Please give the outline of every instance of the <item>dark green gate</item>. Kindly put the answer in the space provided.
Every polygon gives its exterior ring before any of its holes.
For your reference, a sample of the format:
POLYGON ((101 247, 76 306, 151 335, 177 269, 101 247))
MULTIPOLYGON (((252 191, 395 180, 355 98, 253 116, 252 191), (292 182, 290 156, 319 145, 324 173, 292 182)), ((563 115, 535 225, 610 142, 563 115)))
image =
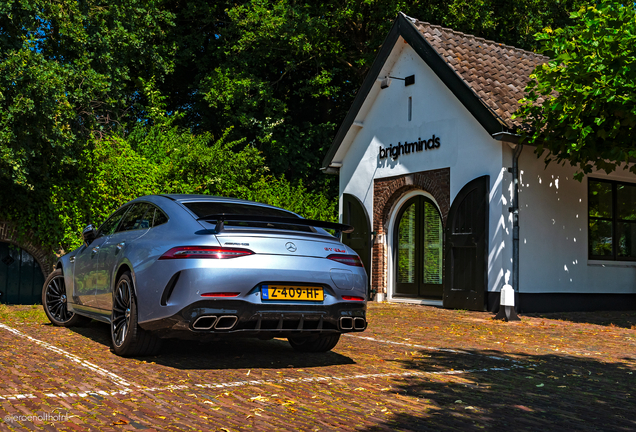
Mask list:
MULTIPOLYGON (((342 242, 352 248, 359 256, 368 275, 370 275, 371 269, 371 232, 369 220, 365 209, 361 202, 353 195, 344 193, 343 196, 343 223, 354 226, 354 233, 348 233, 343 236, 342 242)), ((368 289, 371 287, 368 284, 368 289)))
POLYGON ((0 242, 0 303, 9 304, 37 304, 41 303, 41 295, 44 278, 40 266, 31 254, 15 246, 6 243, 0 242))

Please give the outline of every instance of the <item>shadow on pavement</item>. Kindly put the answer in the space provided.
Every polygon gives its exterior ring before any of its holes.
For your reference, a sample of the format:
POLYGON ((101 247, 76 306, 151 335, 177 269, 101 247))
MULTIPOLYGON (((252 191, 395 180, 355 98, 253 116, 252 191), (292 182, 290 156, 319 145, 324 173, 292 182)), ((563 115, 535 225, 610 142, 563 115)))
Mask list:
POLYGON ((391 414, 383 421, 365 430, 437 431, 441 430, 548 431, 574 430, 579 431, 621 431, 636 430, 636 360, 629 363, 604 363, 594 359, 554 355, 514 355, 521 367, 514 367, 515 362, 490 359, 483 355, 511 358, 509 353, 474 351, 470 354, 421 351, 417 360, 398 360, 406 370, 427 374, 413 376, 397 381, 391 389, 401 406, 391 406, 391 414), (475 370, 484 368, 491 370, 451 375, 443 371, 475 370), (509 370, 492 370, 498 366, 509 370))
MULTIPOLYGON (((354 360, 349 357, 333 352, 308 354, 295 352, 287 341, 278 339, 264 340, 245 338, 235 338, 226 340, 214 341, 204 343, 190 340, 164 339, 160 355, 139 358, 139 360, 151 361, 157 364, 180 369, 221 369, 292 368, 355 364, 354 360)), ((105 346, 111 346, 110 333, 108 325, 93 320, 89 325, 82 327, 74 327, 70 330, 105 346)))
POLYGON ((636 311, 597 311, 593 312, 566 312, 544 313, 526 313, 524 316, 557 320, 566 321, 577 323, 583 323, 623 328, 636 330, 636 311))

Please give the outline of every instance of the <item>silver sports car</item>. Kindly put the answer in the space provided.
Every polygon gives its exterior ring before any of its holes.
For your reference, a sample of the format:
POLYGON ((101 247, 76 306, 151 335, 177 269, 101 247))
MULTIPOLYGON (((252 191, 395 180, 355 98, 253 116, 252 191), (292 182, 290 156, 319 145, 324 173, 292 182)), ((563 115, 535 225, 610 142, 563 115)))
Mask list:
POLYGON ((90 225, 83 230, 84 245, 60 258, 54 271, 45 282, 42 295, 44 310, 52 323, 59 326, 77 326, 93 319, 110 324, 113 352, 123 356, 153 355, 159 351, 162 338, 192 338, 200 340, 242 336, 268 339, 276 337, 286 337, 294 349, 305 352, 328 351, 336 345, 341 333, 365 330, 367 275, 357 254, 339 241, 339 232, 350 232, 353 228, 346 225, 304 219, 293 213, 276 207, 243 200, 195 195, 153 195, 138 198, 122 206, 96 230, 90 225), (336 230, 335 237, 324 229, 336 230))

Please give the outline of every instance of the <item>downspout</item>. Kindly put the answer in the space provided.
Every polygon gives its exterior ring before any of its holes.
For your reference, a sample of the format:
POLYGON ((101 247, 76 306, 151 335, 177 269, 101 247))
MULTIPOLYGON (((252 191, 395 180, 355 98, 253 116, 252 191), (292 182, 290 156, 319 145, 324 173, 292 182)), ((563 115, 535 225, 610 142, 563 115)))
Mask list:
POLYGON ((518 299, 519 295, 519 195, 519 165, 518 161, 524 146, 521 144, 517 144, 514 150, 512 165, 513 187, 513 200, 512 205, 509 209, 513 216, 513 223, 512 264, 512 285, 515 297, 515 309, 519 312, 519 303, 518 299))
POLYGON ((499 310, 494 318, 509 321, 518 321, 521 319, 516 315, 519 308, 519 233, 519 158, 523 150, 523 146, 519 141, 519 135, 508 132, 501 132, 493 134, 493 138, 511 144, 515 144, 512 161, 512 167, 508 168, 508 172, 512 173, 512 183, 513 187, 511 205, 508 210, 512 215, 513 219, 512 246, 512 285, 508 285, 508 280, 501 290, 499 310))

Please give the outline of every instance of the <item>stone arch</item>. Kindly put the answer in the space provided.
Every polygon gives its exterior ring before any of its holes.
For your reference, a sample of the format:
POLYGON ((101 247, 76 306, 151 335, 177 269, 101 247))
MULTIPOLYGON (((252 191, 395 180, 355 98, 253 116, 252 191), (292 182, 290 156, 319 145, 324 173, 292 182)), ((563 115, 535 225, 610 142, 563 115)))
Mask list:
POLYGON ((375 235, 373 247, 372 268, 372 287, 376 292, 387 293, 388 247, 387 229, 391 211, 396 202, 405 194, 413 190, 422 190, 432 195, 438 203, 443 225, 445 226, 450 207, 450 168, 425 171, 393 177, 374 180, 374 201, 373 228, 375 235))
POLYGON ((25 238, 19 239, 18 235, 17 228, 13 223, 4 220, 0 220, 0 241, 14 245, 26 251, 33 256, 39 265, 45 279, 54 268, 57 258, 53 253, 47 251, 34 237, 30 232, 25 238))

